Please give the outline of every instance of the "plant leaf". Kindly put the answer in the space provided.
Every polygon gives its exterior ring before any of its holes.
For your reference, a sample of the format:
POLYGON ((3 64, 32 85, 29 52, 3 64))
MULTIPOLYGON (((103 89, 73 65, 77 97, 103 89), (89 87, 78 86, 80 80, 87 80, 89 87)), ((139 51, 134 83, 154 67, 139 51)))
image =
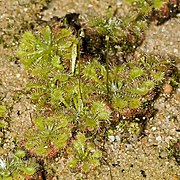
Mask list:
POLYGON ((45 129, 44 124, 44 119, 41 117, 39 117, 35 119, 34 122, 39 130, 44 130, 45 129))
POLYGON ((164 1, 162 0, 154 0, 153 2, 155 10, 156 9, 160 9, 163 5, 164 1))
POLYGON ((85 149, 84 145, 85 147, 85 144, 86 138, 84 134, 80 133, 77 135, 77 139, 73 144, 75 149, 79 154, 83 154, 85 149))
POLYGON ((35 150, 36 154, 46 156, 50 153, 50 149, 49 149, 48 145, 47 145, 43 143, 39 144, 35 147, 35 150))
POLYGON ((143 75, 144 75, 144 71, 140 68, 137 67, 133 69, 130 73, 130 78, 133 79, 134 79, 143 75))
POLYGON ((153 76, 156 81, 161 81, 164 77, 164 73, 162 72, 157 72, 153 74, 153 76))
POLYGON ((15 154, 15 156, 19 157, 17 158, 21 158, 25 157, 25 152, 21 150, 17 150, 15 154))
POLYGON ((95 158, 101 158, 102 156, 102 152, 99 150, 97 150, 93 153, 92 157, 95 158))
POLYGON ((108 120, 110 116, 110 111, 105 108, 105 104, 101 102, 94 102, 91 109, 93 114, 97 115, 96 119, 97 118, 99 120, 108 120))
POLYGON ((53 60, 51 61, 53 66, 61 70, 63 69, 63 66, 60 62, 60 57, 59 56, 55 56, 51 59, 53 60))
POLYGON ((77 166, 78 160, 79 159, 73 158, 68 162, 68 166, 71 168, 75 168, 77 166))
POLYGON ((35 168, 31 167, 27 166, 29 167, 24 167, 23 170, 26 175, 32 175, 36 172, 35 168))
POLYGON ((97 123, 94 119, 88 118, 86 120, 86 126, 93 128, 97 126, 97 123))
POLYGON ((6 112, 6 106, 4 105, 0 105, 0 117, 4 117, 6 112))
POLYGON ((82 170, 85 172, 89 171, 90 168, 88 163, 83 163, 82 170))
POLYGON ((128 102, 127 101, 122 99, 118 97, 113 97, 112 102, 112 103, 114 107, 114 108, 118 109, 122 109, 128 106, 128 102))
POLYGON ((129 108, 136 108, 140 107, 140 100, 139 99, 131 98, 129 101, 129 108))
POLYGON ((98 159, 90 159, 89 162, 93 167, 96 167, 100 165, 100 163, 98 159))
POLYGON ((50 45, 51 43, 51 30, 49 26, 46 26, 43 30, 42 28, 43 39, 45 44, 50 45))

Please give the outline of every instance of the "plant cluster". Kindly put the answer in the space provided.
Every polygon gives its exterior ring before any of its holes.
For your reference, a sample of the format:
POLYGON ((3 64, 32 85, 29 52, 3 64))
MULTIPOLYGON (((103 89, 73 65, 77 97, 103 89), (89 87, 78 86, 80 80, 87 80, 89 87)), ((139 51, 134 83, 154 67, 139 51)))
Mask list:
POLYGON ((176 16, 179 12, 179 1, 169 0, 170 1, 166 0, 127 0, 125 1, 132 4, 131 12, 132 11, 136 15, 137 19, 147 18, 148 20, 153 21, 157 20, 157 25, 163 24, 165 22, 172 17, 176 17, 176 16))
POLYGON ((33 162, 29 162, 23 158, 25 158, 25 152, 21 150, 17 150, 14 155, 9 157, 5 159, 0 159, 0 178, 4 180, 22 179, 24 179, 29 176, 33 175, 36 171, 35 169, 37 165, 33 162))
POLYGON ((154 9, 159 9, 164 5, 162 4, 167 3, 167 0, 125 0, 128 2, 132 3, 139 8, 138 10, 145 15, 154 9))
POLYGON ((138 46, 142 43, 145 38, 145 30, 147 29, 150 22, 156 20, 158 25, 172 17, 179 12, 177 7, 179 6, 178 2, 174 2, 165 0, 154 0, 156 1, 148 0, 127 0, 128 3, 132 3, 128 14, 122 17, 116 17, 112 15, 111 7, 109 8, 105 17, 97 17, 89 20, 88 24, 85 28, 84 26, 85 36, 83 39, 83 49, 86 53, 90 53, 92 55, 100 57, 101 61, 105 61, 106 52, 107 48, 107 37, 109 40, 109 47, 108 51, 109 55, 109 59, 113 59, 115 62, 112 63, 121 63, 127 60, 128 55, 132 55, 138 46), (174 15, 171 15, 172 12, 174 15), (174 9, 171 8, 174 7, 174 9))
MULTIPOLYGON (((6 110, 6 106, 2 104, 1 106, 0 104, 0 118, 3 118, 5 116, 6 110)), ((1 126, 0 125, 0 127, 1 127, 1 126)))
POLYGON ((98 17, 89 21, 87 27, 85 27, 85 36, 83 39, 83 47, 85 51, 86 52, 91 54, 95 56, 96 57, 100 57, 102 62, 105 61, 106 52, 108 47, 108 51, 109 59, 112 59, 116 62, 111 62, 117 64, 126 61, 128 55, 132 54, 135 50, 143 41, 145 37, 144 35, 144 31, 146 30, 148 25, 146 19, 139 19, 138 21, 136 15, 128 15, 124 17, 120 18, 114 17, 111 15, 111 11, 109 9, 109 11, 105 17, 101 18, 98 17))
MULTIPOLYGON (((32 77, 32 82, 26 86, 31 95, 32 100, 37 103, 37 109, 42 117, 37 117, 33 122, 32 129, 27 130, 24 136, 26 148, 35 154, 48 158, 53 158, 58 153, 66 154, 70 160, 68 164, 69 167, 78 169, 85 172, 99 165, 102 154, 99 146, 96 142, 96 138, 104 135, 102 135, 115 119, 118 121, 122 118, 130 119, 143 112, 141 110, 148 109, 148 104, 153 100, 156 95, 157 86, 161 85, 166 78, 168 70, 174 68, 170 59, 166 60, 156 56, 142 57, 134 59, 122 64, 113 64, 109 62, 108 51, 112 46, 108 37, 114 37, 113 32, 106 35, 106 62, 102 64, 100 59, 94 58, 89 61, 82 61, 80 55, 80 44, 81 46, 80 34, 77 39, 69 29, 61 29, 53 34, 49 26, 43 28, 41 33, 35 35, 30 32, 26 32, 21 40, 20 47, 17 53, 22 62, 32 77)), ((134 131, 134 125, 130 131, 134 131)))
POLYGON ((100 165, 99 157, 100 158, 102 157, 102 153, 100 150, 96 149, 95 145, 91 142, 88 142, 88 140, 83 133, 78 133, 76 137, 76 140, 73 141, 72 146, 67 149, 68 153, 70 156, 70 161, 68 162, 68 166, 71 168, 77 168, 81 170, 82 172, 86 172, 100 165))
MULTIPOLYGON (((120 20, 109 14, 104 18, 97 18, 89 22, 88 26, 79 28, 76 37, 66 23, 66 28, 62 27, 52 29, 48 26, 44 27, 39 33, 26 32, 22 37, 17 55, 20 59, 25 68, 29 73, 31 77, 31 81, 27 85, 27 91, 30 95, 32 100, 36 105, 38 117, 32 121, 32 128, 26 131, 23 138, 24 147, 34 155, 42 157, 45 159, 51 159, 58 155, 67 157, 68 161, 68 167, 78 170, 82 172, 86 172, 98 166, 102 157, 102 148, 99 142, 108 136, 107 132, 118 122, 128 129, 130 135, 134 133, 139 135, 141 130, 139 126, 139 121, 132 121, 136 117, 146 116, 153 101, 161 90, 161 86, 166 79, 174 73, 175 67, 171 58, 165 59, 161 57, 152 55, 135 58, 127 58, 127 55, 133 53, 138 45, 140 45, 144 38, 144 32, 147 27, 147 18, 142 18, 154 8, 160 8, 164 1, 159 0, 152 2, 141 0, 132 2, 136 2, 141 12, 123 18, 120 20), (129 120, 130 123, 126 124, 125 120, 129 120)), ((176 78, 171 77, 171 82, 177 85, 176 78)))
POLYGON ((177 141, 173 143, 169 144, 169 145, 166 149, 165 151, 167 152, 169 157, 172 157, 173 156, 176 160, 177 163, 180 164, 180 141, 178 138, 177 141))

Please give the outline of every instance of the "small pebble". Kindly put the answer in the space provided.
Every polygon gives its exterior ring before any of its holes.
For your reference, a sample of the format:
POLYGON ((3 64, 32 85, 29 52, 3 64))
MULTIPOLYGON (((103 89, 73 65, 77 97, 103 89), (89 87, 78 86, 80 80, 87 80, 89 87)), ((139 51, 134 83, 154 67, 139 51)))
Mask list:
POLYGON ((121 140, 120 136, 116 135, 116 140, 119 141, 121 140))
POLYGON ((156 127, 152 127, 152 130, 155 131, 156 129, 156 127))
POLYGON ((126 144, 127 150, 131 151, 133 148, 131 144, 126 144))
POLYGON ((19 78, 20 78, 21 74, 16 74, 16 77, 19 78))
POLYGON ((156 139, 157 141, 161 141, 161 136, 157 136, 156 139))
POLYGON ((164 84, 163 88, 164 92, 164 93, 168 94, 172 94, 171 93, 173 89, 171 85, 169 84, 164 84))
POLYGON ((164 158, 168 157, 168 153, 164 151, 160 153, 160 157, 163 158, 164 158))
POLYGON ((112 143, 115 139, 115 136, 109 136, 110 143, 111 141, 112 143))

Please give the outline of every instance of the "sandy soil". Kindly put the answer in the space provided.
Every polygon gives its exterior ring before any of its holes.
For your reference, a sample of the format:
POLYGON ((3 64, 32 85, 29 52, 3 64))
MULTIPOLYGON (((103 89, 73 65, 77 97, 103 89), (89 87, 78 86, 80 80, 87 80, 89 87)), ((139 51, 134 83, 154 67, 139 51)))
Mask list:
MULTIPOLYGON (((155 108, 158 110, 156 116, 148 121, 145 130, 145 136, 139 140, 134 134, 126 143, 120 143, 121 135, 121 129, 117 129, 106 144, 105 149, 108 155, 102 166, 98 168, 87 176, 87 179, 119 180, 124 179, 131 180, 129 179, 168 180, 178 180, 180 176, 179 166, 174 157, 170 156, 168 151, 168 147, 179 139, 180 135, 180 89, 178 89, 170 95, 164 93, 155 103, 155 108)), ((15 52, 18 45, 18 40, 21 35, 21 27, 25 24, 27 28, 31 28, 29 22, 33 22, 32 8, 33 12, 41 10, 42 5, 32 5, 28 0, 20 5, 17 1, 6 0, 8 1, 0 1, 0 83, 1 103, 6 103, 9 108, 6 120, 8 119, 11 127, 5 130, 6 136, 5 140, 0 148, 0 157, 6 154, 10 151, 15 148, 14 139, 16 135, 21 135, 23 131, 31 126, 31 116, 35 111, 35 107, 31 103, 29 98, 24 94, 18 94, 18 92, 23 90, 28 78, 26 73, 15 57, 15 52)), ((152 24, 146 33, 146 38, 141 47, 138 48, 138 53, 149 53, 167 55, 174 55, 180 58, 180 17, 174 18, 160 26, 152 24)), ((109 4, 109 1, 95 0, 90 0, 86 1, 80 0, 77 1, 73 0, 61 1, 63 0, 54 0, 47 6, 47 10, 40 12, 44 20, 48 20, 53 16, 63 16, 67 13, 72 12, 78 12, 85 16, 95 16, 98 14, 103 14, 107 11, 105 9, 110 5, 115 9, 121 7, 121 2, 113 0, 109 4)), ((57 158, 55 162, 50 165, 55 168, 55 174, 61 179, 73 180, 77 178, 81 175, 72 173, 63 165, 63 160, 57 158)), ((180 67, 180 62, 177 62, 177 66, 180 67)), ((53 180, 58 179, 54 177, 53 180)))

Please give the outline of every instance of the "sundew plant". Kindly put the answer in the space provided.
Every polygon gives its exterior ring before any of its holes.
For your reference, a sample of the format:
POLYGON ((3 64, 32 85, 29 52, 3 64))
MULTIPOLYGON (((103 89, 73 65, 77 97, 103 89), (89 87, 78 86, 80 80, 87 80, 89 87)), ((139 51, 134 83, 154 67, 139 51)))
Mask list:
MULTIPOLYGON (((143 56, 120 63, 110 58, 109 53, 113 51, 114 44, 119 43, 118 38, 121 34, 121 38, 125 43, 125 38, 128 37, 126 33, 122 34, 122 28, 116 28, 114 24, 109 25, 109 33, 105 33, 105 29, 101 25, 104 23, 109 23, 109 21, 102 21, 101 24, 94 23, 93 26, 97 31, 96 35, 103 37, 105 52, 105 63, 99 56, 92 56, 87 60, 80 54, 83 49, 82 43, 88 36, 83 28, 79 30, 76 37, 69 28, 59 28, 59 30, 54 32, 49 26, 44 27, 41 32, 34 34, 31 32, 26 32, 22 37, 17 55, 28 72, 31 77, 31 81, 27 85, 27 91, 31 96, 32 102, 36 104, 36 107, 39 117, 33 120, 32 129, 27 130, 24 135, 24 147, 36 156, 43 157, 50 160, 59 154, 67 158, 67 166, 82 172, 87 172, 100 165, 101 159, 103 155, 101 144, 97 142, 105 140, 107 135, 106 132, 116 123, 123 119, 132 120, 137 116, 144 116, 151 103, 160 91, 163 83, 172 73, 168 73, 169 71, 174 72, 174 66, 171 58, 164 59, 158 56, 143 56), (86 35, 81 37, 82 32, 86 35)), ((88 41, 86 49, 96 49, 96 40, 88 41)), ((124 51, 129 46, 120 50, 124 51)))
POLYGON ((168 2, 167 0, 127 0, 125 1, 133 4, 134 4, 137 9, 138 10, 145 15, 146 15, 152 11, 153 9, 157 9, 158 10, 164 6, 162 5, 168 2))
POLYGON ((21 150, 17 150, 14 155, 12 155, 7 158, 2 158, 1 156, 0 163, 0 178, 4 180, 9 180, 20 179, 24 180, 27 176, 33 175, 36 171, 37 164, 35 164, 35 162, 26 161, 23 159, 25 156, 25 152, 21 150))

